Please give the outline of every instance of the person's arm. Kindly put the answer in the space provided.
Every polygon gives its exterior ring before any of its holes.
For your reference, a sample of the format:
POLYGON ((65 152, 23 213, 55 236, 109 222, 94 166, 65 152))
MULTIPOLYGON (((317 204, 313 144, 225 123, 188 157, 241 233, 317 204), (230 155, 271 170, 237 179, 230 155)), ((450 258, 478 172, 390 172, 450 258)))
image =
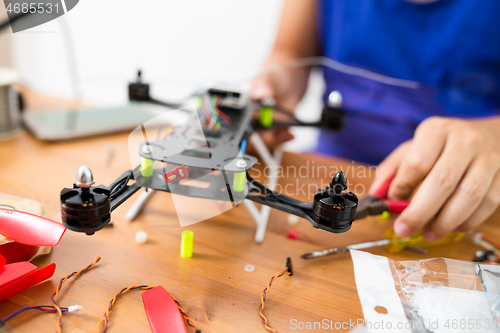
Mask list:
MULTIPOLYGON (((318 39, 316 17, 316 0, 285 0, 277 36, 273 50, 261 74, 253 80, 250 98, 261 100, 270 97, 274 98, 278 104, 290 110, 294 109, 306 91, 310 68, 306 67, 267 71, 270 65, 281 63, 294 59, 318 55, 318 39)), ((264 141, 271 146, 291 139, 291 135, 285 130, 262 133, 264 141)))
POLYGON ((406 237, 423 228, 426 240, 435 240, 453 231, 466 231, 481 225, 500 205, 500 116, 479 119, 466 119, 431 117, 418 126, 413 139, 402 144, 382 162, 379 168, 379 176, 372 186, 371 193, 384 183, 394 177, 389 192, 389 199, 407 199, 421 182, 420 186, 414 195, 409 206, 395 221, 394 228, 398 236, 406 237))

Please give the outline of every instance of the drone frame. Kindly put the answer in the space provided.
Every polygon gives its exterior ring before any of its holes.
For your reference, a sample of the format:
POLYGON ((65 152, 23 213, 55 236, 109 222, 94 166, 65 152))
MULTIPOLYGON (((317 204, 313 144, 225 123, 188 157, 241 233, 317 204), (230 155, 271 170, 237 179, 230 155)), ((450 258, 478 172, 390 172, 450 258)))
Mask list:
MULTIPOLYGON (((226 113, 229 120, 225 128, 214 130, 200 124, 208 120, 199 109, 192 113, 190 119, 166 140, 149 141, 144 124, 140 128, 145 140, 140 144, 139 151, 142 161, 141 165, 125 173, 109 186, 91 186, 93 179, 75 184, 72 189, 62 189, 61 196, 63 222, 68 229, 91 234, 103 228, 110 220, 110 213, 142 187, 146 189, 127 213, 126 218, 133 221, 145 205, 154 190, 169 192, 184 196, 232 202, 235 206, 242 202, 250 213, 257 225, 255 242, 263 242, 271 207, 307 219, 314 227, 335 233, 341 233, 349 230, 354 219, 358 200, 354 194, 344 191, 347 187, 344 173, 340 171, 325 190, 320 189, 315 192, 313 203, 302 202, 272 191, 277 182, 276 173, 280 158, 273 157, 254 128, 262 127, 254 120, 255 110, 265 106, 260 102, 251 100, 241 103, 242 98, 237 92, 218 90, 209 90, 204 93, 211 97, 216 96, 221 103, 217 106, 226 113), (247 172, 259 161, 254 157, 244 153, 247 139, 252 142, 261 158, 271 169, 269 188, 254 180, 247 172), (202 179, 209 182, 208 188, 192 187, 183 181, 202 179), (161 162, 161 168, 154 168, 154 162, 161 162), (254 203, 263 204, 260 213, 254 203), (128 184, 133 178, 134 184, 128 184)), ((144 89, 144 84, 135 82, 135 89, 129 90, 129 94, 132 100, 147 101, 171 107, 173 105, 148 98, 150 89, 144 89)), ((329 114, 324 121, 308 124, 300 122, 299 126, 318 126, 339 129, 343 117, 333 117, 329 114)), ((295 125, 299 122, 292 116, 292 121, 288 125, 295 125)), ((276 126, 285 126, 283 122, 276 126)))

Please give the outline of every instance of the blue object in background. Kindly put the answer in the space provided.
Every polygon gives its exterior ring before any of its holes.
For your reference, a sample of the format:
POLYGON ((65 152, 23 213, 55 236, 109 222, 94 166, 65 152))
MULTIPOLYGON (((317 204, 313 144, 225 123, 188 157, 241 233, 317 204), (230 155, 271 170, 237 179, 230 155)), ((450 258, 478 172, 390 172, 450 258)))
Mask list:
POLYGON ((403 0, 322 0, 318 10, 319 28, 323 54, 327 57, 351 66, 365 69, 390 77, 419 82, 418 89, 388 85, 359 76, 349 75, 325 67, 324 75, 326 83, 325 100, 331 91, 338 90, 343 96, 343 109, 347 112, 344 128, 338 132, 321 132, 316 152, 334 155, 372 164, 377 164, 402 142, 412 138, 415 129, 421 121, 432 115, 467 118, 491 116, 500 114, 500 10, 500 0, 439 0, 424 4, 418 4, 403 0))

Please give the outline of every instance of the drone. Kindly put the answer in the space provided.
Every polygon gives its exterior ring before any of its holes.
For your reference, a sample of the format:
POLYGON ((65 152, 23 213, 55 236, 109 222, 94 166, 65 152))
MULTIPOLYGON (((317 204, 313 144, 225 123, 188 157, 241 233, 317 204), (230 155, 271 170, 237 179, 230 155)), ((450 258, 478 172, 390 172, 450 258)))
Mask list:
MULTIPOLYGON (((349 230, 355 218, 358 200, 355 194, 347 191, 347 181, 345 173, 339 170, 327 188, 315 190, 313 202, 304 202, 275 191, 252 178, 248 172, 257 164, 258 159, 245 153, 247 141, 256 135, 256 130, 294 126, 310 126, 330 130, 340 130, 344 117, 335 96, 330 95, 329 101, 323 111, 321 122, 302 122, 291 113, 271 100, 258 101, 247 98, 245 94, 236 90, 209 88, 194 96, 199 102, 195 112, 191 113, 188 120, 167 137, 150 141, 146 134, 137 152, 141 159, 141 165, 125 172, 108 186, 95 185, 92 173, 86 165, 79 168, 73 188, 64 188, 60 194, 62 220, 66 229, 91 235, 105 227, 111 220, 111 212, 141 189, 161 191, 189 197, 231 202, 235 206, 242 202, 253 202, 306 219, 313 227, 333 233, 343 233, 349 230), (187 180, 203 178, 210 185, 204 188, 185 185, 187 180), (289 121, 273 122, 272 112, 280 112, 289 116, 289 121)), ((175 109, 181 105, 156 100, 150 96, 149 85, 143 82, 139 70, 136 82, 129 84, 129 100, 137 102, 151 103, 175 109)))

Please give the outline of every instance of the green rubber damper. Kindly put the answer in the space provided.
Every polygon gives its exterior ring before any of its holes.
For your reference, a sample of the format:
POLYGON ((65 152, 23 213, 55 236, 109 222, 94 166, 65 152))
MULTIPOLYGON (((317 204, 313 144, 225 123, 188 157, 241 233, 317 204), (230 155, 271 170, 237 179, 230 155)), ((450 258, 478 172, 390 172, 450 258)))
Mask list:
POLYGON ((245 188, 246 174, 246 172, 239 172, 234 174, 232 190, 238 192, 243 192, 245 188))
POLYGON ((267 128, 271 126, 273 122, 273 109, 270 107, 263 107, 260 112, 259 118, 259 122, 262 127, 267 128))
POLYGON ((203 102, 201 98, 200 97, 196 97, 195 100, 195 106, 197 109, 201 109, 203 102))
POLYGON ((151 177, 153 174, 153 165, 154 161, 143 157, 141 157, 141 175, 144 177, 151 177))

